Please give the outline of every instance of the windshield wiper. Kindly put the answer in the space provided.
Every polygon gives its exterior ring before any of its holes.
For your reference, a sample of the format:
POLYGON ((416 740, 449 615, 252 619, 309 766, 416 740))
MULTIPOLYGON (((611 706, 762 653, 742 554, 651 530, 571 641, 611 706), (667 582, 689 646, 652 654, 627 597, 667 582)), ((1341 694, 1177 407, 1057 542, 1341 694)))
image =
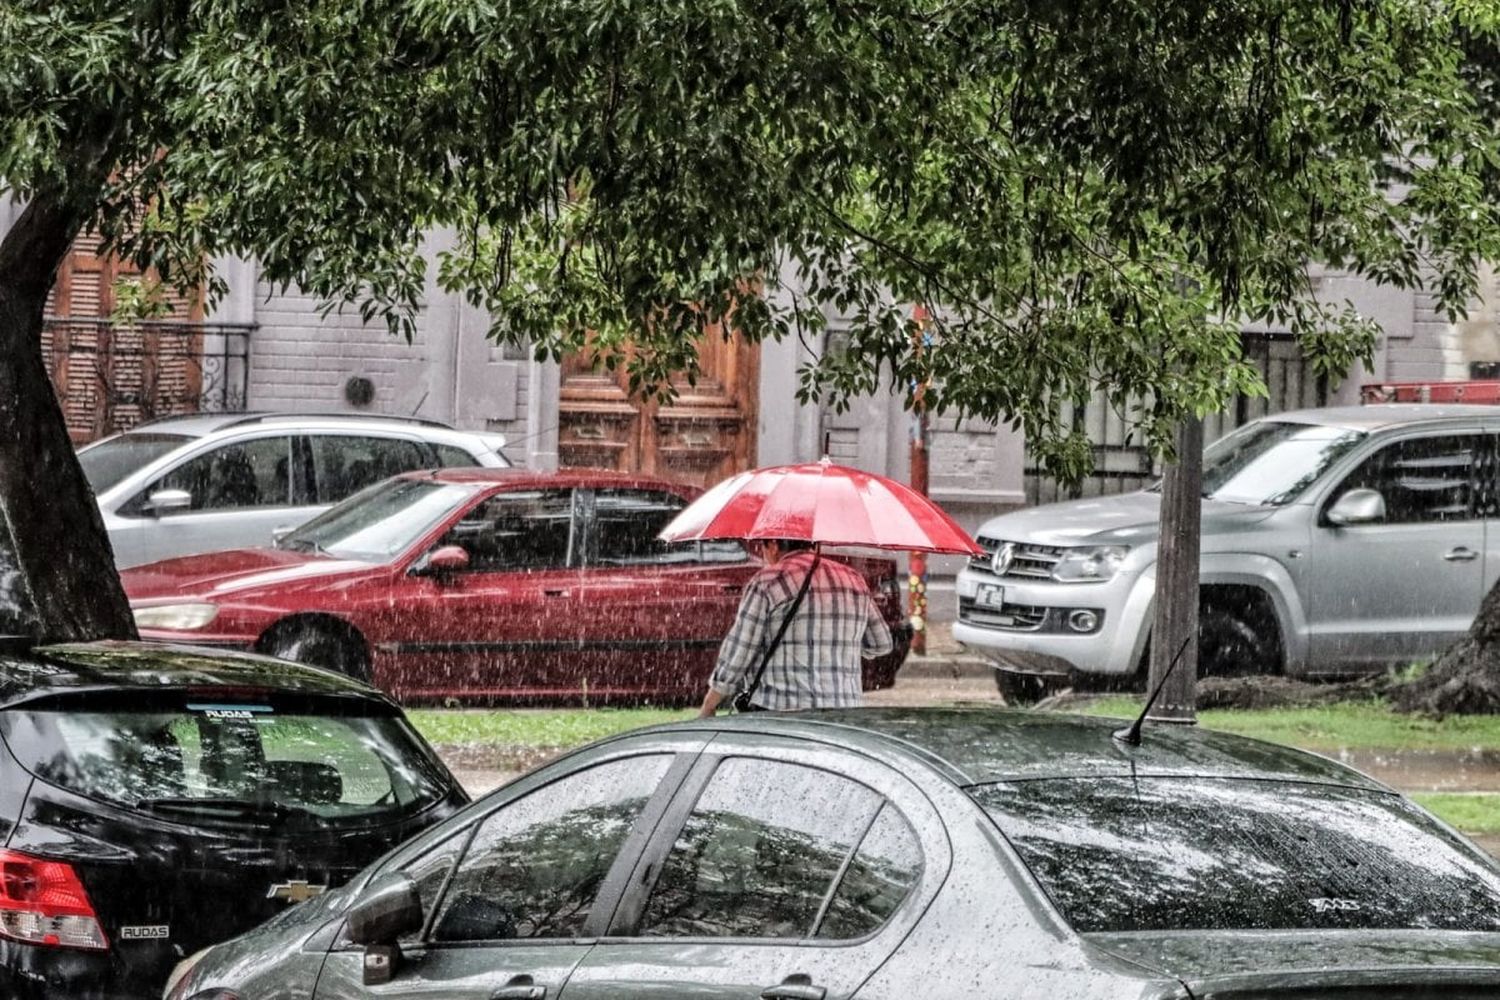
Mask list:
POLYGON ((135 807, 152 812, 176 813, 223 818, 252 819, 280 823, 295 820, 325 825, 326 819, 307 809, 269 800, 175 797, 159 797, 137 800, 135 807))

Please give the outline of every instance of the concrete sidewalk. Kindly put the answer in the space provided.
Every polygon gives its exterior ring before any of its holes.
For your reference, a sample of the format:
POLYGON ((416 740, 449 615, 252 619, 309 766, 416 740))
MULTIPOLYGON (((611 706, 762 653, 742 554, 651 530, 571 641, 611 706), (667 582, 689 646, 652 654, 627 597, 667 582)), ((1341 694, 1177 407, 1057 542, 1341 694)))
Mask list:
POLYGON ((958 703, 975 703, 1004 706, 994 680, 994 669, 984 657, 966 650, 952 638, 951 622, 930 623, 925 654, 910 654, 898 673, 895 686, 882 691, 867 692, 864 699, 869 706, 914 707, 958 703))

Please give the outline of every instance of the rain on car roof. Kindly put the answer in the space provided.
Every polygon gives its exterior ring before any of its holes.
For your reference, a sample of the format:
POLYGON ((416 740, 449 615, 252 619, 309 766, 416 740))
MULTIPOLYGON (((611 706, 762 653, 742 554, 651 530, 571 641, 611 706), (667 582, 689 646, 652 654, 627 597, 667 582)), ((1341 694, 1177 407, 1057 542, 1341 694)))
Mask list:
POLYGON ((1140 747, 1123 747, 1111 737, 1121 720, 1059 713, 982 708, 923 709, 863 708, 802 713, 786 716, 758 713, 718 720, 719 724, 742 725, 761 731, 779 730, 814 740, 831 728, 864 731, 874 738, 895 742, 937 763, 942 762, 958 785, 1051 778, 1142 776, 1186 776, 1314 782, 1382 790, 1386 787, 1332 760, 1290 748, 1192 726, 1147 723, 1140 747))
POLYGON ((162 645, 146 648, 137 643, 104 642, 43 646, 21 652, 16 649, 0 650, 0 708, 47 693, 93 689, 155 689, 181 687, 237 688, 256 687, 303 694, 358 694, 380 699, 380 694, 347 677, 319 669, 231 651, 208 651, 162 645))

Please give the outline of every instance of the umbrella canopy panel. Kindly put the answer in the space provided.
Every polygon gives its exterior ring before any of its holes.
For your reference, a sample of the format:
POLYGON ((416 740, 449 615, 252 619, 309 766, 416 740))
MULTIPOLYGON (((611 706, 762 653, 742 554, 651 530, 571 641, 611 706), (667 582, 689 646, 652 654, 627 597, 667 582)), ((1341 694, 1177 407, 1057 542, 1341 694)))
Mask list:
POLYGON ((902 484, 874 474, 824 461, 754 470, 723 480, 680 513, 660 534, 665 541, 721 539, 798 539, 833 546, 841 545, 973 555, 983 553, 963 529, 931 501, 902 484))

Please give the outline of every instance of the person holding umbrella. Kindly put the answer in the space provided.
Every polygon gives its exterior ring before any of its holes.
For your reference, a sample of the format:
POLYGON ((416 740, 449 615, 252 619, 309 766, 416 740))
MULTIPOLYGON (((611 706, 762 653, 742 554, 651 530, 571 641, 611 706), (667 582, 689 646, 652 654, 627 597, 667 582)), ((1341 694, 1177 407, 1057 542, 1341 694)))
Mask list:
POLYGON ((767 565, 747 584, 733 626, 723 642, 699 716, 713 716, 724 700, 743 695, 736 706, 746 710, 789 710, 854 707, 862 704, 862 658, 880 657, 893 649, 893 638, 860 573, 840 562, 824 561, 814 545, 800 539, 768 539, 750 544, 767 565))
POLYGON ((852 546, 971 555, 983 553, 961 527, 923 496, 890 479, 833 464, 825 457, 821 462, 748 471, 721 482, 683 510, 658 536, 668 542, 717 539, 745 539, 767 564, 747 585, 733 626, 723 645, 699 714, 709 717, 731 696, 740 711, 757 708, 783 710, 860 705, 862 698, 862 660, 891 650, 892 638, 859 573, 837 560, 823 561, 820 546, 852 546))

